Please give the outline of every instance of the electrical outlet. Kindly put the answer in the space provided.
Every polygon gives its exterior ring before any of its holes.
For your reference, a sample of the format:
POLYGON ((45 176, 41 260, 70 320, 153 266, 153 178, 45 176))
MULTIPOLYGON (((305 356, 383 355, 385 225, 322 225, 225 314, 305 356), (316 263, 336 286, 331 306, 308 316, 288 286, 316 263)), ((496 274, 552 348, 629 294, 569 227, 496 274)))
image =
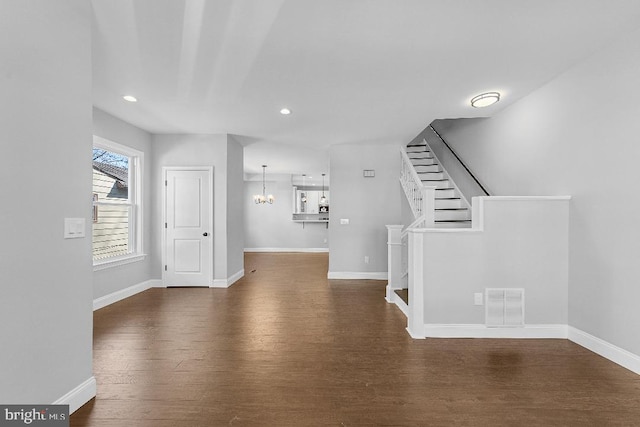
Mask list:
POLYGON ((483 293, 474 293, 474 304, 477 306, 482 306, 483 304, 483 293))
POLYGON ((364 256, 364 260, 365 264, 369 264, 369 256, 364 256))
POLYGON ((324 238, 323 241, 323 243, 327 243, 327 238, 324 238))

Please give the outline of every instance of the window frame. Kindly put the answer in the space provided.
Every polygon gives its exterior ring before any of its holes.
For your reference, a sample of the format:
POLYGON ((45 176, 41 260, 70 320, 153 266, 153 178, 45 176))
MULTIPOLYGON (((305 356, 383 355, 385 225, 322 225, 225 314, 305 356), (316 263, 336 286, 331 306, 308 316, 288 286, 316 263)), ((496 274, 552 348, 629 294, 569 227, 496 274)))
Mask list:
POLYGON ((93 260, 93 230, 92 234, 92 250, 93 270, 96 271, 144 260, 146 256, 143 250, 143 188, 144 153, 143 152, 98 136, 93 135, 93 148, 101 149, 129 157, 128 198, 126 202, 119 202, 103 200, 92 200, 92 207, 95 212, 95 207, 111 205, 129 206, 129 253, 122 255, 97 260, 93 260))

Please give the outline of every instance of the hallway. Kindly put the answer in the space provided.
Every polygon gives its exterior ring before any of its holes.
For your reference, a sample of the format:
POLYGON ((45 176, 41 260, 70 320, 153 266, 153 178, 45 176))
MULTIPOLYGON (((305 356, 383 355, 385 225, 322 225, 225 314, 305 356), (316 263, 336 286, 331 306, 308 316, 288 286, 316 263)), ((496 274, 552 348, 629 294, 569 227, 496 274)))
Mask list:
POLYGON ((634 424, 640 420, 640 377, 566 340, 519 340, 443 339, 412 340, 405 331, 406 319, 398 309, 384 301, 384 281, 326 280, 328 257, 326 253, 287 254, 282 253, 246 253, 245 258, 245 277, 228 289, 188 288, 152 289, 94 312, 94 372, 98 385, 98 396, 71 416, 71 426, 225 426, 260 425, 269 426, 344 425, 591 425, 634 424))

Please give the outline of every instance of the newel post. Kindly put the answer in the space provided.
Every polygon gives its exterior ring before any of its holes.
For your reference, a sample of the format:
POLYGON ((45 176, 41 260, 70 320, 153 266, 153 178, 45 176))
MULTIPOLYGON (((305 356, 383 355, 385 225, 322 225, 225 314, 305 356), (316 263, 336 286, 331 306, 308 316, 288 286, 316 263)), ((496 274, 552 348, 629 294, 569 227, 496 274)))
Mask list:
POLYGON ((394 290, 402 288, 401 284, 402 276, 402 233, 403 225, 387 225, 388 235, 388 284, 386 288, 386 297, 387 302, 391 303, 394 290))
POLYGON ((408 316, 408 323, 407 330, 412 338, 425 338, 424 327, 424 309, 425 303, 424 296, 424 233, 419 231, 409 230, 408 237, 408 289, 409 293, 408 316))
POLYGON ((429 228, 434 226, 435 222, 435 195, 436 187, 422 187, 421 192, 422 190, 422 211, 424 218, 424 227, 429 228))

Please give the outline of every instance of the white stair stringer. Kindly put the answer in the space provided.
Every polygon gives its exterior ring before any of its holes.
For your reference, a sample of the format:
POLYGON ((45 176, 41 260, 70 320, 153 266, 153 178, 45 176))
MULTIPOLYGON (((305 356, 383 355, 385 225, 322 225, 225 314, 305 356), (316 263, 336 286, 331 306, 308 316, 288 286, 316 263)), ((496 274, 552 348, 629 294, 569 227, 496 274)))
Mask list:
POLYGON ((418 144, 413 144, 406 147, 406 152, 416 172, 425 186, 435 187, 435 228, 471 228, 471 211, 470 206, 446 171, 441 165, 438 160, 433 154, 425 140, 418 144))

